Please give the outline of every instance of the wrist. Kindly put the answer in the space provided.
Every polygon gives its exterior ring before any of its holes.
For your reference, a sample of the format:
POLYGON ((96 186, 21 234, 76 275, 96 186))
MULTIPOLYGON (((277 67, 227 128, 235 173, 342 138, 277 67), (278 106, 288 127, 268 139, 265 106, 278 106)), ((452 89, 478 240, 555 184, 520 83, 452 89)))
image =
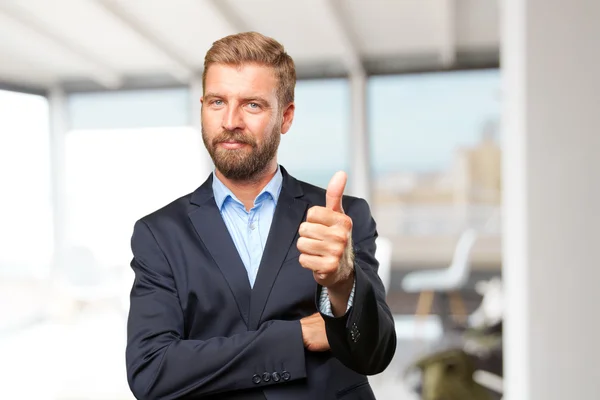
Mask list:
POLYGON ((346 294, 349 295, 354 284, 354 280, 355 274, 353 265, 348 267, 344 268, 340 278, 334 283, 331 285, 327 286, 328 293, 331 297, 331 295, 342 295, 346 294))
POLYGON ((354 271, 352 270, 350 274, 343 280, 327 288, 327 292, 331 307, 331 312, 334 317, 339 317, 344 315, 347 311, 348 302, 354 286, 354 271))

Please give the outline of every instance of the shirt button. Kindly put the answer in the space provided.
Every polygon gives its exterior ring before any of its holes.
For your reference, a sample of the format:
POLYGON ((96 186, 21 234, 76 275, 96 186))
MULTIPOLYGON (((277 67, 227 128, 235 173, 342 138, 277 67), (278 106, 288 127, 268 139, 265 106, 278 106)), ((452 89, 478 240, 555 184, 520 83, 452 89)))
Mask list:
POLYGON ((253 230, 256 228, 256 224, 255 223, 251 223, 250 225, 250 229, 253 230))

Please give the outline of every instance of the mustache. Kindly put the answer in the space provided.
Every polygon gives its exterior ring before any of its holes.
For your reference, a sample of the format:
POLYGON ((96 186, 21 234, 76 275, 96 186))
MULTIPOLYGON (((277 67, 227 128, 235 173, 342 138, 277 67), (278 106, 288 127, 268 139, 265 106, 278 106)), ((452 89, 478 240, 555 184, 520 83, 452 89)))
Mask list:
POLYGON ((253 146, 255 145, 255 142, 252 138, 245 135, 239 131, 229 131, 225 130, 213 139, 213 145, 216 145, 220 143, 232 141, 238 142, 243 144, 247 144, 253 146))

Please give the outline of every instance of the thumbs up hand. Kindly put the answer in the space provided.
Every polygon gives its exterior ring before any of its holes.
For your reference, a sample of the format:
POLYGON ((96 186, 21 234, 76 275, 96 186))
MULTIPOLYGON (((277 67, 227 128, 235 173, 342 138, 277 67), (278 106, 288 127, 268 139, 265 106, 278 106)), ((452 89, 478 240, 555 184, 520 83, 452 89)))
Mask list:
POLYGON ((342 199, 347 180, 346 174, 341 170, 335 174, 330 181, 326 193, 326 207, 314 206, 308 210, 306 221, 300 225, 297 246, 301 254, 299 260, 302 267, 312 270, 315 280, 321 285, 328 288, 330 297, 339 295, 347 300, 354 281, 353 275, 354 271, 354 258, 352 242, 352 219, 343 213, 342 199))

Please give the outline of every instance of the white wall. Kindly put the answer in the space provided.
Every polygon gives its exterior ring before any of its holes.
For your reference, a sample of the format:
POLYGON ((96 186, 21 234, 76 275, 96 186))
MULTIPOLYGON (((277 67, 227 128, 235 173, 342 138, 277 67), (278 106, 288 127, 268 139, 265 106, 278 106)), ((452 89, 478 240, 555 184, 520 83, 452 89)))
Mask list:
POLYGON ((595 0, 505 0, 502 12, 504 123, 504 153, 505 211, 504 270, 507 294, 505 383, 507 400, 600 399, 600 324, 597 319, 600 300, 600 124, 600 3, 595 0))

